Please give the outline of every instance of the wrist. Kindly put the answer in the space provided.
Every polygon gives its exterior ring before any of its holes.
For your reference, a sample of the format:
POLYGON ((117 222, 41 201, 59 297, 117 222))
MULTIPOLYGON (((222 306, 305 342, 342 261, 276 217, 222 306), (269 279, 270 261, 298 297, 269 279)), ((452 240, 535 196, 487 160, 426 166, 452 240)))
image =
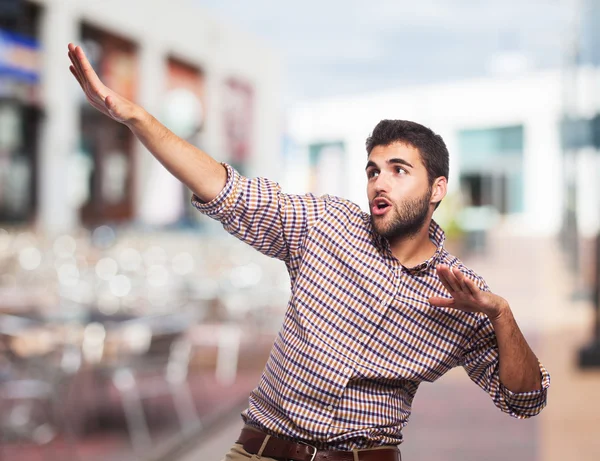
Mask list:
POLYGON ((510 307, 507 301, 501 298, 498 303, 494 310, 488 313, 487 314, 490 319, 493 323, 500 321, 505 318, 509 316, 511 312, 510 307))
POLYGON ((132 130, 138 129, 151 123, 152 116, 145 110, 140 106, 136 105, 134 110, 132 111, 132 115, 124 124, 132 130))

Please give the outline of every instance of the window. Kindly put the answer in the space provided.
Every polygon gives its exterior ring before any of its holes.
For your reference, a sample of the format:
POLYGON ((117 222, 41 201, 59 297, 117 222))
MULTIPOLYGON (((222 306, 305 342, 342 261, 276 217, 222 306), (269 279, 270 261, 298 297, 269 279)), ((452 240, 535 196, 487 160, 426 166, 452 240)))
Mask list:
POLYGON ((458 134, 460 178, 461 188, 471 206, 494 206, 501 214, 518 213, 523 211, 523 169, 524 127, 520 125, 471 130, 462 130, 458 134))

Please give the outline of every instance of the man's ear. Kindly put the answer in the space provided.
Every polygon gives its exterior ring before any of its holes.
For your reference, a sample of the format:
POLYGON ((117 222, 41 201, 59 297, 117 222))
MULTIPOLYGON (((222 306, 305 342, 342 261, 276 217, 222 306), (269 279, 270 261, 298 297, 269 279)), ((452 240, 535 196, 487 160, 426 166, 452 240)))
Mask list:
POLYGON ((446 196, 447 192, 447 177, 442 176, 435 179, 432 188, 432 192, 430 201, 437 204, 442 201, 442 199, 446 196))

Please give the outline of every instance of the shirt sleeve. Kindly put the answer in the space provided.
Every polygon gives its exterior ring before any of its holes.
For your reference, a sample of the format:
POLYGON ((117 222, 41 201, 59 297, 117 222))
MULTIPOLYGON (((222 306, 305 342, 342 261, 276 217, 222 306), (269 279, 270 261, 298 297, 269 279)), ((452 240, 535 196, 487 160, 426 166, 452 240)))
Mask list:
POLYGON ((216 220, 220 221, 226 231, 268 256, 280 259, 289 263, 301 248, 305 236, 310 228, 323 213, 330 198, 328 195, 317 197, 312 194, 300 195, 283 194, 279 184, 265 178, 248 178, 241 175, 228 164, 222 163, 227 171, 227 181, 221 192, 211 201, 207 203, 203 202, 193 193, 191 203, 200 212, 216 220))
POLYGON ((472 381, 478 385, 490 395, 495 405, 502 411, 516 418, 525 419, 537 415, 547 404, 547 390, 550 385, 550 375, 542 364, 538 361, 539 369, 541 378, 542 388, 534 391, 519 393, 512 392, 503 385, 499 377, 499 354, 496 336, 491 322, 487 316, 480 314, 479 322, 470 341, 467 349, 460 363, 466 371, 472 381))

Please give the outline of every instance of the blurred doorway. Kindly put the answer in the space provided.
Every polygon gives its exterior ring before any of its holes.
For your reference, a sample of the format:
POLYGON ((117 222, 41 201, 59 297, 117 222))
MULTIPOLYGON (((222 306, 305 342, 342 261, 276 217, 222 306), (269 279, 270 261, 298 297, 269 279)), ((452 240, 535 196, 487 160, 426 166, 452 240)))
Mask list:
MULTIPOLYGON (((132 133, 125 126, 110 119, 94 109, 81 97, 81 135, 78 155, 84 160, 77 164, 86 164, 88 169, 86 193, 80 208, 81 223, 91 226, 108 222, 120 222, 132 220, 134 213, 134 183, 135 179, 134 156, 134 141, 132 133)), ((137 74, 138 66, 136 45, 132 42, 88 25, 83 24, 81 33, 83 46, 94 68, 103 82, 128 99, 135 101, 137 94, 137 74)))
POLYGON ((510 191, 508 187, 509 182, 507 174, 497 173, 473 173, 462 174, 460 180, 461 190, 463 195, 471 206, 479 207, 484 206, 492 206, 502 215, 509 213, 510 191))

